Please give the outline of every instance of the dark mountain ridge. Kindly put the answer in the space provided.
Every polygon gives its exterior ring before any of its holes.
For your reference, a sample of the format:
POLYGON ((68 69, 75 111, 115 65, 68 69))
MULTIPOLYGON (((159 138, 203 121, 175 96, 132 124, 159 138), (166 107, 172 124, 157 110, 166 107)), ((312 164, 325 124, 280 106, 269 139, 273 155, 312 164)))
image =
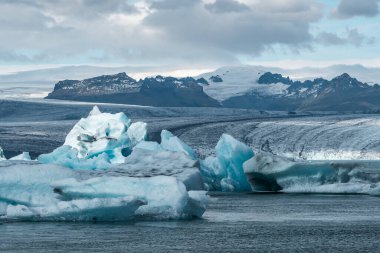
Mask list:
POLYGON ((220 107, 219 103, 204 93, 202 85, 207 85, 207 81, 204 78, 196 79, 190 77, 180 78, 157 76, 155 77, 142 79, 138 81, 130 77, 125 73, 121 73, 114 75, 107 75, 81 80, 67 80, 58 82, 55 86, 54 91, 45 98, 50 99, 55 99, 79 101, 130 104, 151 106, 174 107, 220 107))
MULTIPOLYGON (((220 103, 204 92, 203 87, 209 85, 208 81, 203 78, 196 79, 191 77, 179 78, 158 76, 142 79, 138 81, 130 77, 125 72, 113 75, 105 75, 82 80, 65 80, 57 83, 53 91, 45 98, 78 101, 129 104, 165 107, 223 107, 265 110, 296 111, 360 111, 364 112, 380 110, 380 86, 376 84, 372 85, 361 82, 345 73, 330 80, 319 78, 313 80, 295 81, 276 73, 266 72, 258 78, 257 82, 262 89, 257 90, 253 89, 245 94, 232 97, 220 103), (266 92, 266 85, 270 89, 277 84, 282 84, 281 92, 266 92)), ((223 79, 215 77, 222 83, 223 79)))

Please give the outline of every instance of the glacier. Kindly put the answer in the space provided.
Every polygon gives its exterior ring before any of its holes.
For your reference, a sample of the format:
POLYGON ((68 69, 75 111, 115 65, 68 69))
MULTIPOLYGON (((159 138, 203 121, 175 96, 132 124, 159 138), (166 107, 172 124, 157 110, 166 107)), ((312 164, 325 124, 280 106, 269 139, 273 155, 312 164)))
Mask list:
POLYGON ((201 172, 204 178, 208 190, 217 191, 234 192, 232 191, 241 192, 247 192, 251 191, 251 187, 244 172, 243 167, 243 163, 255 156, 252 149, 243 143, 238 141, 228 134, 223 134, 215 147, 216 157, 210 156, 201 161, 201 172))
POLYGON ((253 191, 262 191, 294 193, 325 193, 348 194, 363 194, 380 195, 380 161, 346 161, 342 160, 332 161, 298 161, 264 152, 260 152, 243 164, 244 170, 252 187, 253 191))

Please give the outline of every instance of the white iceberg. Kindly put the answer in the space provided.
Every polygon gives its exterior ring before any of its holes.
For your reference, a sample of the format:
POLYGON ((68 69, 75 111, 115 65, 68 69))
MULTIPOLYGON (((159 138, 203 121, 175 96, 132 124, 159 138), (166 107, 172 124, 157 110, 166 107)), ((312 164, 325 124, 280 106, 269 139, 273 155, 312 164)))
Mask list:
POLYGON ((82 119, 75 125, 66 138, 64 145, 47 154, 40 155, 37 161, 30 161, 29 153, 24 153, 0 164, 0 219, 13 220, 51 220, 84 221, 124 220, 140 218, 145 219, 186 219, 202 216, 206 209, 208 200, 195 152, 177 137, 164 129, 161 134, 162 142, 158 143, 145 141, 147 134, 147 123, 139 122, 133 123, 122 113, 113 114, 100 112, 95 106, 88 117, 82 119))
POLYGON ((162 130, 161 135, 161 147, 166 150, 171 151, 182 152, 194 159, 196 158, 196 154, 195 153, 188 145, 183 142, 176 136, 175 136, 170 132, 166 130, 162 130))
POLYGON ((73 170, 55 165, 40 164, 36 162, 14 161, 5 161, 0 164, 0 219, 13 220, 56 220, 77 221, 106 220, 151 219, 185 219, 195 217, 201 217, 207 206, 207 197, 205 191, 188 192, 184 184, 174 177, 163 176, 140 178, 123 176, 115 177, 104 175, 100 177, 85 179, 88 175, 79 170, 73 170))
POLYGON ((103 198, 83 199, 68 201, 61 201, 54 205, 49 206, 29 207, 22 205, 8 205, 5 210, 5 215, 1 218, 9 220, 43 221, 123 221, 133 219, 136 211, 140 206, 145 204, 144 200, 134 197, 125 197, 121 198, 103 198))
POLYGON ((191 158, 182 152, 169 151, 158 149, 157 151, 153 150, 145 149, 146 145, 137 145, 131 154, 126 158, 124 163, 117 166, 109 170, 110 173, 116 171, 124 175, 134 177, 150 177, 162 175, 175 177, 185 184, 187 190, 204 190, 204 184, 199 168, 199 161, 191 158))
POLYGON ((229 192, 236 191, 251 191, 251 187, 245 174, 243 168, 243 164, 254 156, 254 153, 252 149, 246 145, 238 141, 228 134, 223 134, 216 147, 216 157, 207 157, 205 160, 201 161, 201 171, 208 189, 216 191, 225 191, 229 192))
POLYGON ((60 194, 63 199, 82 199, 105 198, 111 198, 133 196, 146 201, 146 205, 139 207, 136 212, 136 216, 147 219, 184 219, 191 218, 195 216, 200 217, 205 210, 207 199, 204 191, 198 191, 198 195, 188 193, 184 184, 180 181, 173 177, 163 176, 144 178, 120 177, 99 177, 93 178, 83 181, 79 181, 75 179, 69 179, 56 182, 52 184, 56 192, 60 194))
POLYGON ((8 160, 13 160, 26 161, 30 161, 32 160, 30 156, 29 152, 22 152, 21 154, 11 158, 8 160))
POLYGON ((380 161, 295 161, 263 152, 256 155, 244 164, 244 170, 249 180, 254 191, 277 191, 297 193, 329 193, 352 194, 371 194, 378 195, 380 192, 380 161))
POLYGON ((42 155, 37 159, 43 163, 55 163, 69 168, 86 169, 106 169, 110 168, 112 164, 123 163, 125 156, 131 152, 133 147, 141 141, 145 140, 147 136, 147 128, 146 123, 140 122, 136 122, 131 124, 131 120, 122 112, 114 114, 108 113, 101 113, 99 109, 95 106, 87 118, 83 118, 74 126, 65 139, 64 145, 58 148, 49 154, 42 155))
POLYGON ((50 205, 57 202, 55 195, 49 183, 59 180, 72 177, 75 175, 73 171, 56 165, 48 164, 40 164, 36 162, 18 161, 4 161, 0 163, 0 203, 1 201, 15 205, 38 206, 50 205))

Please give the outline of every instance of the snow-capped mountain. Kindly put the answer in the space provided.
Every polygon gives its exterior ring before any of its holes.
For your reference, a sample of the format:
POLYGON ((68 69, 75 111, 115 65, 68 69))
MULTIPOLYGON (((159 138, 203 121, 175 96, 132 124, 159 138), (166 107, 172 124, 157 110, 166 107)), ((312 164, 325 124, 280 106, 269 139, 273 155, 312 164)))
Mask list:
POLYGON ((142 79, 138 81, 130 77, 125 73, 121 73, 114 75, 105 75, 82 80, 69 80, 61 81, 56 84, 54 90, 45 98, 52 99, 70 100, 79 101, 94 102, 117 103, 156 106, 184 106, 195 107, 199 106, 212 107, 221 106, 218 102, 204 93, 202 85, 208 85, 207 81, 203 78, 195 79, 191 77, 181 78, 167 77, 159 76, 142 79))
POLYGON ((222 102, 224 107, 253 108, 263 110, 288 110, 335 111, 372 111, 380 109, 380 86, 376 84, 372 85, 361 82, 345 73, 330 80, 319 78, 312 80, 298 81, 294 81, 288 77, 285 77, 280 74, 267 72, 258 78, 257 84, 265 86, 268 85, 268 89, 254 89, 249 91, 242 95, 232 97, 222 102), (279 92, 272 92, 271 85, 284 88, 279 92))
MULTIPOLYGON (((380 96, 380 88, 377 84, 380 79, 380 74, 374 69, 370 70, 359 66, 352 66, 347 69, 351 70, 356 70, 364 68, 366 73, 371 73, 371 75, 365 79, 371 81, 369 83, 357 80, 346 73, 341 72, 331 79, 331 74, 342 69, 337 66, 330 68, 326 75, 321 74, 309 79, 301 78, 293 78, 292 76, 304 77, 304 74, 309 70, 286 70, 278 68, 271 68, 256 66, 239 66, 235 67, 224 67, 212 72, 203 74, 199 76, 207 80, 209 85, 205 86, 204 90, 207 94, 220 102, 224 107, 247 108, 262 110, 318 110, 341 111, 372 111, 380 109, 380 102, 377 101, 380 96)), ((318 74, 322 70, 317 71, 318 74)))
MULTIPOLYGON (((314 79, 295 79, 284 74, 284 70, 276 68, 242 66, 238 67, 225 67, 209 73, 204 74, 194 78, 190 77, 179 78, 158 76, 145 78, 138 81, 123 73, 112 75, 105 75, 82 80, 69 80, 61 81, 56 84, 53 92, 49 94, 47 98, 80 101, 130 104, 154 106, 180 106, 191 107, 195 106, 245 108, 261 110, 275 110, 288 111, 303 110, 326 111, 363 111, 367 112, 380 110, 380 87, 374 80, 369 84, 352 77, 348 73, 341 74, 331 79, 319 77, 314 79)), ((377 76, 373 74, 372 78, 377 76)))
POLYGON ((55 85, 54 92, 60 92, 61 94, 65 92, 69 95, 74 89, 77 94, 86 95, 107 94, 111 94, 123 92, 129 93, 132 92, 138 92, 141 86, 137 81, 123 73, 112 75, 104 75, 97 77, 86 79, 80 81, 76 80, 68 80, 60 81, 55 85))
POLYGON ((237 66, 223 67, 211 72, 199 75, 197 78, 205 78, 209 83, 209 85, 204 87, 204 90, 208 95, 221 102, 233 97, 240 96, 250 92, 266 95, 277 95, 286 94, 287 82, 277 82, 265 83, 265 85, 259 82, 260 77, 267 72, 280 74, 285 77, 289 77, 295 81, 309 81, 320 78, 330 80, 344 73, 348 73, 362 82, 372 86, 377 83, 380 83, 380 69, 376 68, 367 68, 360 65, 336 65, 324 68, 311 68, 285 69, 273 67, 255 66, 246 65, 244 66, 237 66))

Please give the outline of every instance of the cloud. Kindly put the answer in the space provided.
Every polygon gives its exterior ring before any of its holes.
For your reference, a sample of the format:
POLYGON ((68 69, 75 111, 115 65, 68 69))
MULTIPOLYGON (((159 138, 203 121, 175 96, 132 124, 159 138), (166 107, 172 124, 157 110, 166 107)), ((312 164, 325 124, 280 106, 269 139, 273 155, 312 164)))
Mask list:
POLYGON ((358 16, 371 17, 373 17, 379 14, 379 0, 364 0, 360 1, 356 0, 341 0, 336 10, 333 11, 333 16, 337 18, 344 19, 346 19, 358 16))
POLYGON ((0 62, 34 61, 42 64, 75 62, 84 63, 98 61, 94 63, 153 64, 215 64, 230 64, 238 61, 240 55, 257 56, 277 45, 281 45, 290 50, 299 50, 310 47, 314 39, 310 32, 310 26, 322 17, 322 5, 314 0, 191 0, 136 0, 132 1, 122 0, 57 0, 53 1, 37 0, 0 0, 0 47, 3 52, 14 52, 0 54, 0 62))
POLYGON ((210 12, 217 13, 236 12, 241 12, 250 10, 249 6, 234 0, 216 0, 215 2, 208 4, 205 5, 206 9, 210 11, 210 12))
POLYGON ((157 1, 152 1, 150 2, 150 6, 152 9, 161 10, 174 10, 184 8, 190 8, 200 3, 202 1, 198 0, 155 0, 157 1))
POLYGON ((364 44, 373 44, 376 38, 372 37, 369 38, 362 34, 356 29, 348 29, 345 35, 341 36, 338 35, 334 33, 328 32, 323 32, 317 35, 316 39, 316 43, 317 42, 323 45, 329 46, 348 45, 352 45, 358 47, 362 46, 364 44))

